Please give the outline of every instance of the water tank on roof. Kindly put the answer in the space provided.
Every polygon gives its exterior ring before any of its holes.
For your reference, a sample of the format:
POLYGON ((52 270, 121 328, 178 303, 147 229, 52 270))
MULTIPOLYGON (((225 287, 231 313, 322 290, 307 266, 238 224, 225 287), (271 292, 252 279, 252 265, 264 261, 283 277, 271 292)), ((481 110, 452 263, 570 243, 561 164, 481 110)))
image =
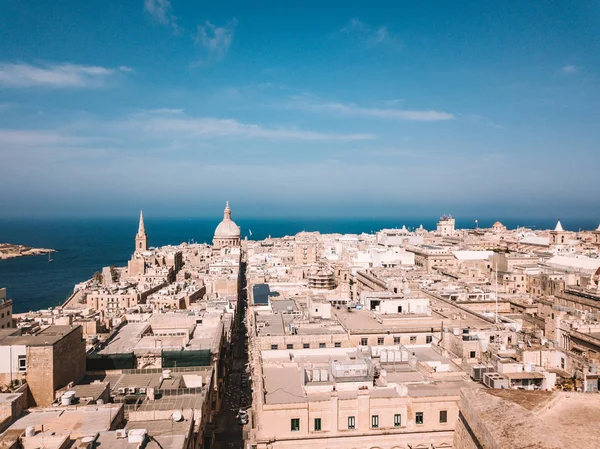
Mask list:
POLYGON ((170 379, 171 377, 171 371, 169 370, 164 370, 163 369, 162 374, 163 379, 170 379))
POLYGON ((75 391, 70 390, 62 394, 61 399, 61 405, 66 406, 71 405, 73 400, 75 396, 75 391))
POLYGON ((27 426, 25 430, 25 436, 27 437, 31 437, 35 436, 36 433, 35 428, 34 426, 27 426))
POLYGON ((146 429, 133 429, 128 432, 128 442, 131 443, 144 443, 146 439, 147 431, 146 429))

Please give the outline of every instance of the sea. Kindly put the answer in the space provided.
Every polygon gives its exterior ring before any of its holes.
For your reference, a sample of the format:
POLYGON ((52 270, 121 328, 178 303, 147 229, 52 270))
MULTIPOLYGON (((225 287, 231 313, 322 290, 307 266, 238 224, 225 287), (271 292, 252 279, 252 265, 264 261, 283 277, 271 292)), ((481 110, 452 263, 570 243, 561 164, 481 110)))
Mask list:
MULTIPOLYGON (((62 304, 72 294, 75 284, 88 280, 103 267, 112 265, 125 266, 134 249, 134 239, 138 225, 138 217, 130 219, 105 218, 83 219, 0 219, 0 243, 12 243, 34 247, 55 249, 50 263, 46 255, 0 260, 0 288, 6 287, 8 298, 13 299, 13 313, 44 309, 62 304)), ((269 236, 278 237, 295 234, 302 231, 318 231, 322 233, 372 233, 385 228, 400 228, 404 225, 410 229, 423 225, 427 230, 435 229, 439 216, 415 218, 305 218, 266 219, 250 218, 234 218, 242 230, 242 238, 261 240, 269 236)), ((221 219, 193 218, 165 218, 155 219, 148 217, 144 220, 150 246, 176 245, 183 242, 210 243, 215 229, 221 219)), ((509 229, 525 226, 537 229, 553 229, 557 220, 545 218, 529 219, 500 219, 509 229)), ((496 219, 479 219, 477 226, 474 218, 456 218, 456 228, 490 227, 496 219)), ((594 229, 599 225, 591 220, 562 220, 563 228, 571 230, 594 229)))

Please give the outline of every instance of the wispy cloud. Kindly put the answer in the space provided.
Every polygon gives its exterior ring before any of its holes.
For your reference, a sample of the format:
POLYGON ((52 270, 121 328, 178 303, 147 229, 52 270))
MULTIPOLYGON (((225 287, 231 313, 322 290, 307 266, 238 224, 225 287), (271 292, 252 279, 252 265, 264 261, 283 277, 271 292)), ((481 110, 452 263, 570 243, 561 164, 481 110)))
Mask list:
POLYGON ((205 52, 205 55, 199 63, 207 63, 220 60, 226 55, 232 43, 236 26, 238 22, 235 17, 227 22, 224 26, 219 27, 207 21, 202 25, 198 25, 197 32, 195 39, 196 44, 201 45, 205 52))
POLYGON ((354 141, 372 139, 376 137, 371 134, 350 133, 352 134, 327 133, 303 130, 295 128, 269 127, 253 124, 242 123, 234 119, 200 118, 188 116, 180 112, 174 114, 171 109, 161 114, 156 109, 152 114, 145 113, 139 114, 124 123, 124 126, 144 134, 168 138, 175 137, 179 139, 202 138, 226 138, 278 140, 315 141, 354 141))
POLYGON ((104 85, 107 78, 114 75, 119 72, 130 72, 134 70, 124 65, 116 69, 97 66, 87 66, 68 63, 56 64, 57 63, 35 65, 23 63, 0 63, 0 86, 5 87, 21 87, 42 86, 58 88, 76 88, 99 87, 104 85))
POLYGON ((27 146, 43 146, 66 145, 80 143, 84 140, 78 137, 65 134, 55 131, 20 129, 0 129, 0 148, 18 147, 27 146))
POLYGON ((579 72, 580 68, 574 65, 564 65, 560 70, 561 73, 566 74, 573 74, 579 72))
POLYGON ((489 119, 478 114, 464 114, 461 113, 457 114, 459 118, 462 118, 470 120, 474 122, 480 123, 496 129, 504 129, 504 126, 500 125, 489 119))
POLYGON ((180 34, 181 30, 177 23, 177 18, 174 14, 170 0, 145 0, 144 4, 144 8, 147 13, 149 13, 156 22, 162 25, 172 27, 174 34, 180 34))
POLYGON ((374 46, 382 44, 389 44, 398 49, 402 49, 402 44, 397 37, 393 35, 386 26, 373 27, 363 22, 357 18, 352 18, 338 33, 338 35, 344 35, 352 37, 360 41, 363 45, 370 46, 374 46))
POLYGON ((301 109, 321 113, 335 114, 345 116, 367 117, 387 119, 414 121, 436 121, 451 120, 455 118, 453 114, 434 110, 416 110, 385 108, 375 108, 361 107, 357 105, 349 103, 329 102, 323 102, 315 101, 305 96, 299 96, 294 98, 289 107, 293 109, 301 109))
POLYGON ((389 99, 391 100, 387 100, 383 101, 383 104, 390 105, 395 105, 400 104, 405 102, 405 100, 403 99, 389 99))

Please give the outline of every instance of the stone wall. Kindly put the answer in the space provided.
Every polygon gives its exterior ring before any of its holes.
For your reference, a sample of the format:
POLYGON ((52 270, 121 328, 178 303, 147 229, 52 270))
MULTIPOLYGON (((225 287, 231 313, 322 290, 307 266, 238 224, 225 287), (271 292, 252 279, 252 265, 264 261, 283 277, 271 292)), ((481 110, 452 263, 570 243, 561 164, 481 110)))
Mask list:
POLYGON ((27 381, 33 403, 38 406, 46 406, 51 405, 54 399, 54 391, 65 386, 70 382, 75 382, 81 379, 85 374, 85 342, 81 326, 77 326, 69 333, 52 345, 38 346, 28 346, 27 351, 27 381))
POLYGON ((54 346, 54 390, 58 389, 66 385, 70 382, 76 382, 83 378, 85 374, 86 360, 86 348, 81 325, 77 326, 67 335, 57 342, 54 346))

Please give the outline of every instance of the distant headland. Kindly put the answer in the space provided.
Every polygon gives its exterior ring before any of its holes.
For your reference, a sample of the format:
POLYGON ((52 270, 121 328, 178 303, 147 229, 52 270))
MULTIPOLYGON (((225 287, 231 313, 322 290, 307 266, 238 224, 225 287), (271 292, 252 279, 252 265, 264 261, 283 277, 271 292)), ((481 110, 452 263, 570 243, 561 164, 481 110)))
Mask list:
POLYGON ((52 249, 40 248, 34 248, 22 245, 6 243, 0 243, 0 260, 8 259, 13 258, 25 256, 36 256, 51 253, 56 251, 52 249))

